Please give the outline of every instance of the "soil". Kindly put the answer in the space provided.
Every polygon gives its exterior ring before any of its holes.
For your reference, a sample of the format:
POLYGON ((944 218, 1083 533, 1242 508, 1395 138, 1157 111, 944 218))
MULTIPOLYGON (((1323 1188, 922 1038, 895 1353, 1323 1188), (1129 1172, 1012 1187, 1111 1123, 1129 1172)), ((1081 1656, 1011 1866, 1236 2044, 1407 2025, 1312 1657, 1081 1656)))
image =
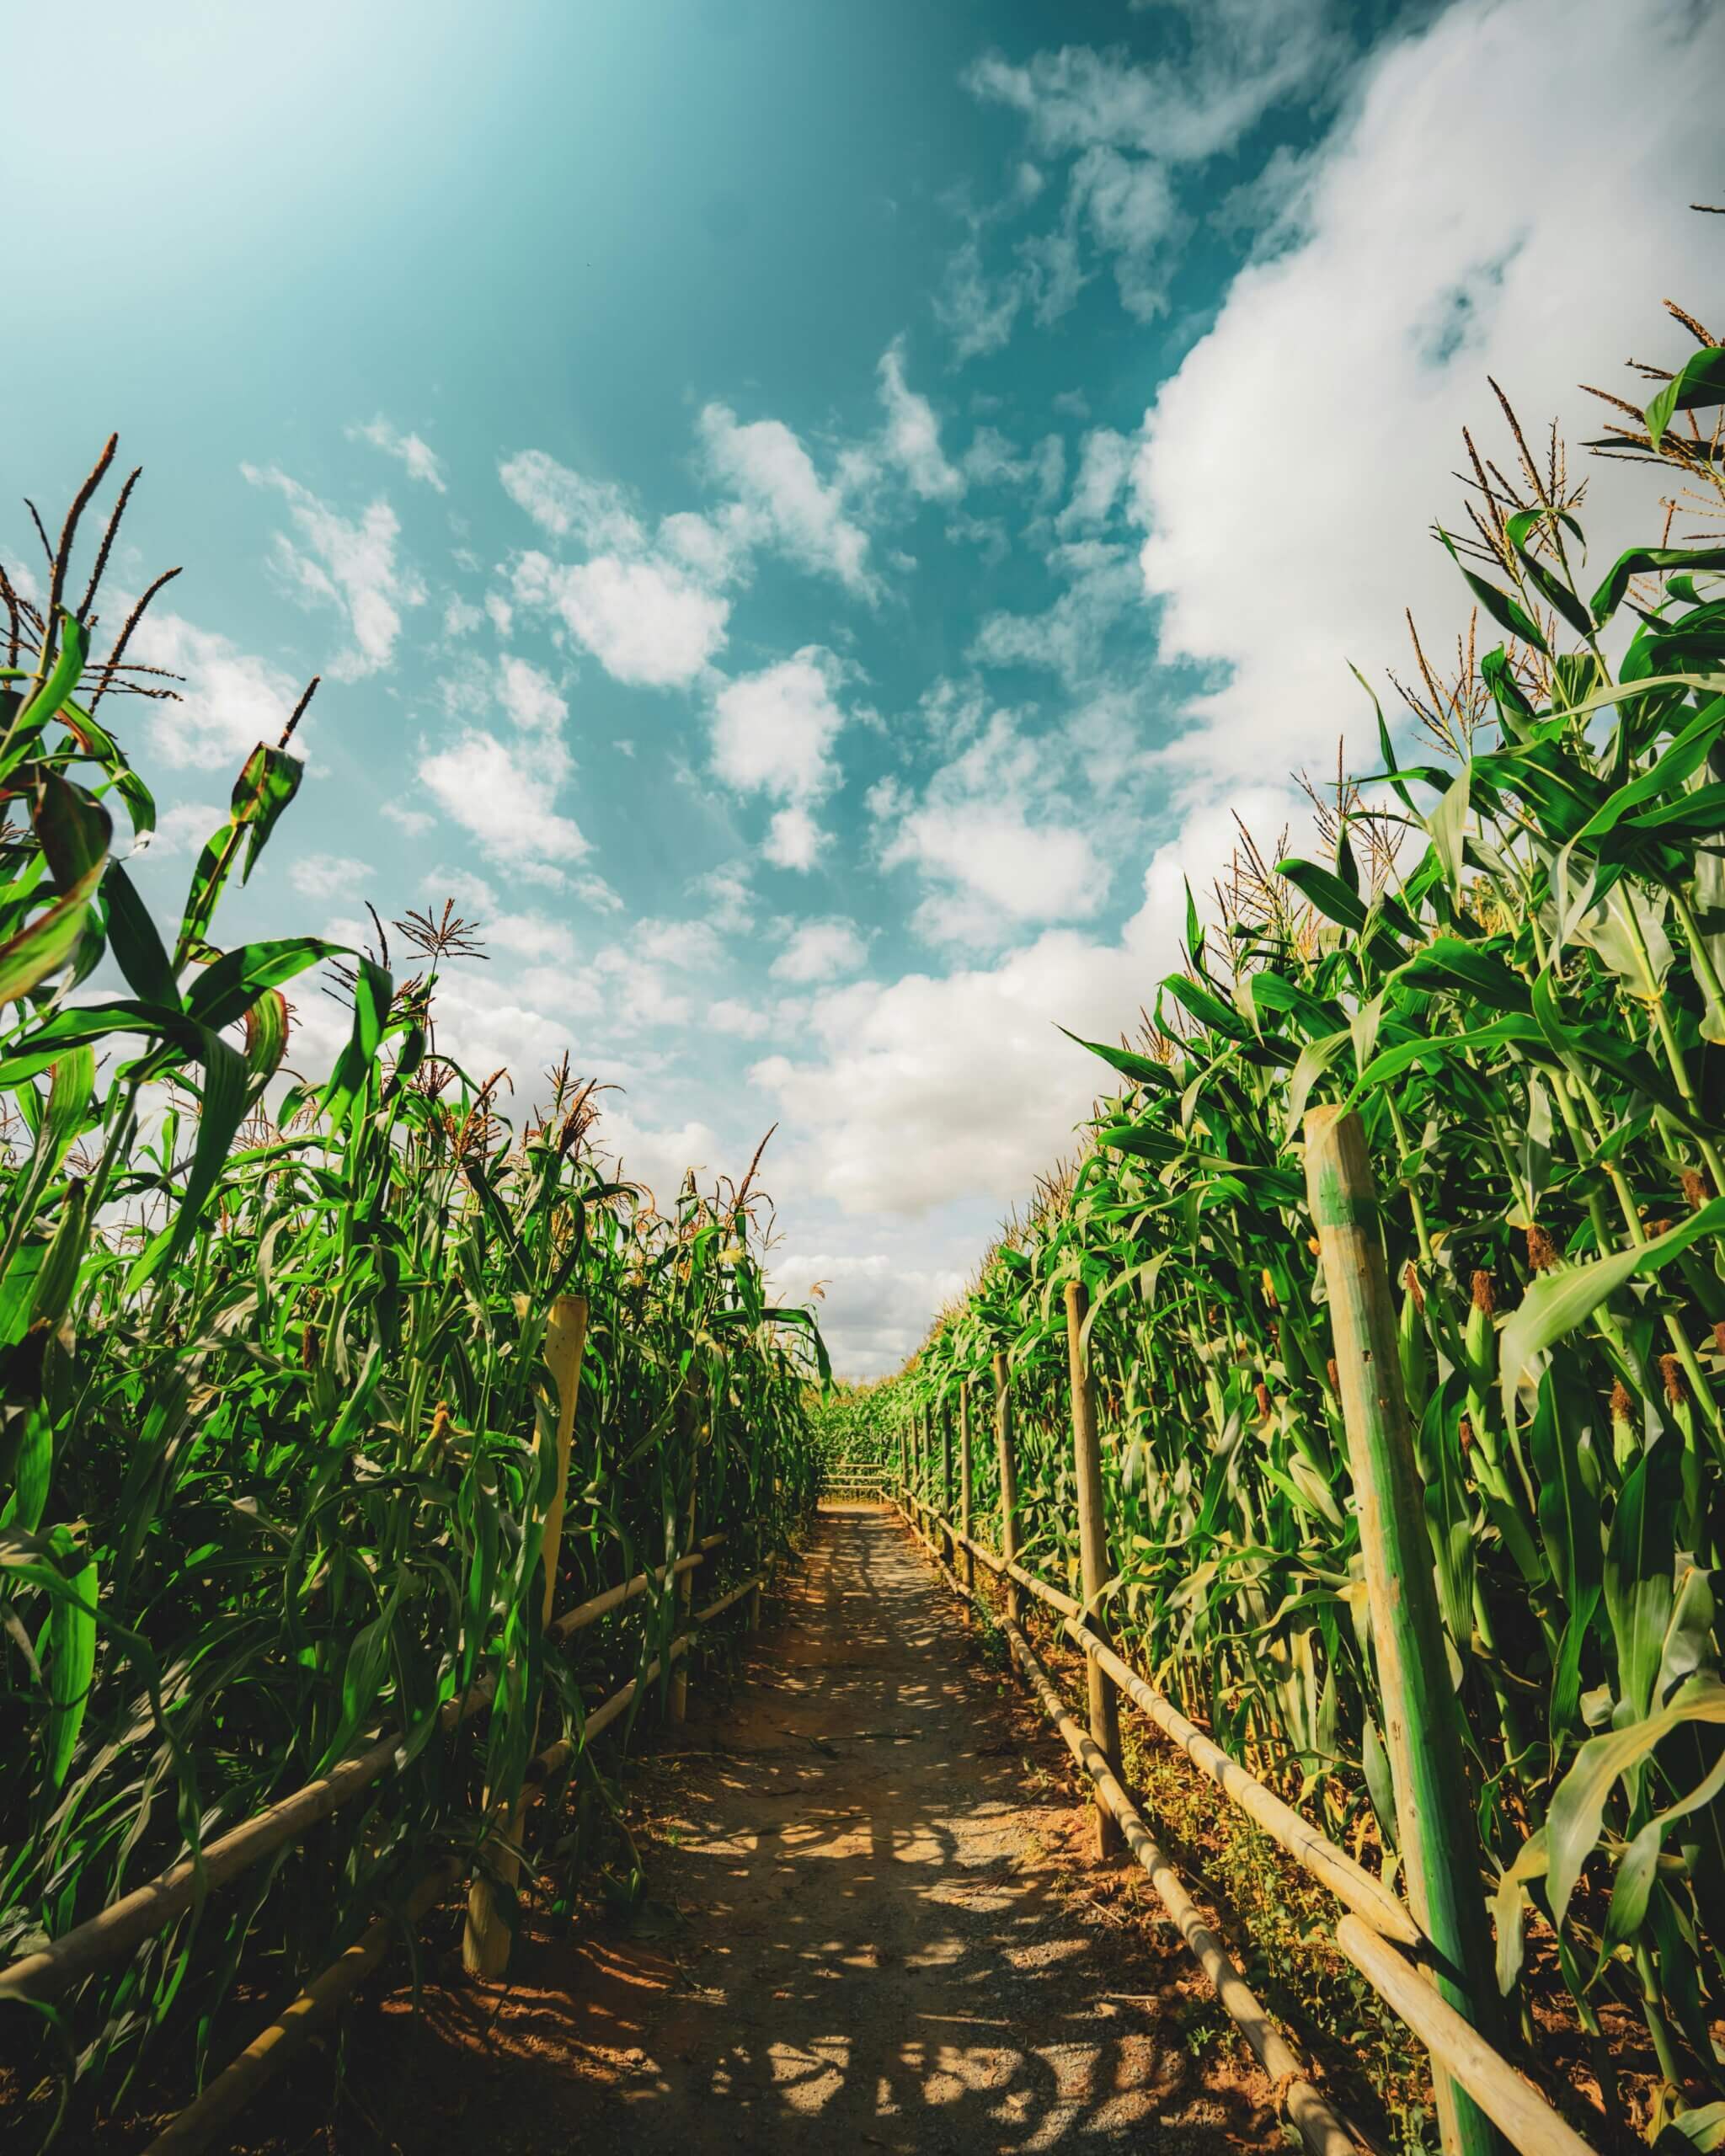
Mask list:
POLYGON ((350 2019, 339 2095, 329 2054, 307 2056, 248 2124, 248 2150, 542 2156, 585 2148, 701 2156, 722 2151, 1033 2152, 1179 2147, 1184 2156, 1284 2146, 1267 2082, 1237 2041, 1217 2034, 1218 2013, 1171 1928, 1146 1928, 1136 1870, 1091 1865, 1089 1809, 1076 1803, 1063 1748, 1016 1699, 896 1521, 878 1507, 825 1508, 775 1623, 749 1645, 739 1683, 693 1686, 688 1722, 633 1774, 634 1829, 646 1863, 648 1899, 629 1923, 525 1918, 507 1986, 475 1986, 461 1976, 454 1910, 441 1914, 418 2004, 387 1978, 350 2019))

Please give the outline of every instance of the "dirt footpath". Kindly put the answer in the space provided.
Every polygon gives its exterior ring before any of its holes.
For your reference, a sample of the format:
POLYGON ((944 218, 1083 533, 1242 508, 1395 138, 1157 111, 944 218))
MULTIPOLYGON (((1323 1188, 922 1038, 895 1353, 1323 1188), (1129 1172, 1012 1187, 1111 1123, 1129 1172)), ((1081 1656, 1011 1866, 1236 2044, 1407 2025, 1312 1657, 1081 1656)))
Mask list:
POLYGON ((1192 2030, 1215 2019, 1173 1944, 1162 1956, 1120 1925, 1082 1860, 1087 1815, 1075 1806, 1060 1749, 1024 1721, 903 1529, 881 1510, 828 1510, 792 1587, 786 1620, 756 1644, 741 1684, 718 1710, 692 1708, 681 1743, 638 1774, 651 1901, 632 1931, 531 1928, 507 1991, 432 1985, 416 2021, 403 1993, 381 2001, 348 2041, 351 2096, 387 2148, 526 2156, 590 2148, 636 2152, 982 2152, 1151 2148, 1172 2136, 1183 2153, 1282 2147, 1261 2077, 1192 2030))

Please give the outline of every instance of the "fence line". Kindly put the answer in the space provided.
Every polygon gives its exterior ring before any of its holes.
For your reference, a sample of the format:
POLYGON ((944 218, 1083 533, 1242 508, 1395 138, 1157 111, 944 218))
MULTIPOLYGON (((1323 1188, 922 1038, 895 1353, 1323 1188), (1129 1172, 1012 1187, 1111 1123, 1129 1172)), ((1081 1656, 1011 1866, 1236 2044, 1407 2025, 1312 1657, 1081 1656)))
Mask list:
MULTIPOLYGON (((121 1957, 184 1913, 200 1895, 222 1889, 264 1856, 304 1838, 310 1829, 363 1791, 394 1764, 409 1740, 407 1732, 393 1732, 185 1858, 41 1949, 19 1957, 0 1971, 0 1999, 44 2000, 58 1995, 108 1961, 121 1957)), ((579 1605, 550 1628, 563 1640, 661 1581, 668 1572, 680 1574, 702 1562, 725 1538, 717 1534, 673 1563, 636 1577, 579 1605)), ((497 1687, 494 1673, 442 1705, 435 1716, 439 1732, 455 1730, 489 1706, 497 1687)))
MULTIPOLYGON (((1439 1991, 1430 1978, 1434 1951, 1404 1904, 1185 1719, 1083 1622, 1081 1605, 1069 1595, 977 1542, 971 1552, 999 1577, 1010 1577, 1061 1616, 1062 1628, 1091 1661, 1106 1654, 1114 1681, 1242 1809, 1246 1811, 1348 1909, 1334 1934, 1337 1945, 1432 2055, 1435 2073, 1448 2074, 1522 2156, 1594 2156, 1591 2147, 1439 1991)), ((946 1537, 956 1531, 915 1492, 905 1488, 900 1513, 956 1598, 988 1610, 981 1596, 959 1581, 916 1516, 920 1513, 946 1537)), ((1121 1817, 1097 1772, 1114 1780, 1101 1750, 1072 1721, 1072 1734, 1055 1722, 1117 1820, 1121 1817)), ((1008 1619, 1001 1626, 1017 1656, 1018 1628, 1008 1619)), ((1033 1676, 1043 1707, 1055 1717, 1033 1676)))
MULTIPOLYGON (((460 1865, 445 1859, 420 1881, 399 1913, 380 1916, 355 1942, 307 1986, 151 2143, 144 2156, 197 2156, 235 2118, 316 2029, 327 2020, 381 1961, 392 1940, 403 1929, 410 1929, 459 1879, 460 1865)), ((611 1726, 667 1668, 683 1661, 700 1627, 708 1625, 764 1583, 765 1572, 756 1572, 692 1615, 691 1630, 672 1639, 665 1651, 586 1718, 580 1735, 583 1744, 611 1726)), ((547 1780, 573 1758, 577 1747, 567 1738, 538 1755, 525 1771, 521 1819, 547 1780)), ((661 1571, 686 1572, 698 1559, 698 1553, 661 1571)))

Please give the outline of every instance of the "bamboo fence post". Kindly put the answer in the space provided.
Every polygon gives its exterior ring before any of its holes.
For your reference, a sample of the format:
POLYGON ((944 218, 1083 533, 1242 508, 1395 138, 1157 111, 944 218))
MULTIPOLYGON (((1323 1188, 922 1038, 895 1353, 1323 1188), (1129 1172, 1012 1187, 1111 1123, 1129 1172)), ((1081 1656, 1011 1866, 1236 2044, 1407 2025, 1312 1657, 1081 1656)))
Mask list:
MULTIPOLYGON (((1004 1352, 996 1352, 993 1360, 1001 1518, 1001 1553, 1009 1566, 1017 1559, 1017 1490, 1007 1358, 1004 1352)), ((1023 1599, 1021 1590, 1008 1573, 1006 1579, 1006 1609, 1008 1620, 1015 1623, 1022 1621, 1023 1599)))
MULTIPOLYGON (((542 1605, 542 1630, 551 1626, 580 1375, 590 1310, 585 1296, 568 1294, 553 1301, 547 1322, 545 1361, 557 1386, 558 1410, 554 1440, 557 1464, 556 1484, 541 1537, 544 1582, 542 1605)), ((499 1823, 503 1844, 492 1855, 493 1871, 477 1870, 470 1881, 463 1939, 463 1962, 468 1974, 490 1982, 500 1979, 507 1970, 513 1936, 504 1912, 504 1894, 512 1890, 520 1875, 519 1841, 530 1799, 519 1789, 501 1812, 499 1823)), ((537 1422, 533 1451, 540 1451, 537 1422)))
MULTIPOLYGON (((1065 1289, 1068 1340, 1075 1470, 1080 1533, 1081 1581, 1086 1620, 1101 1633, 1108 1630, 1101 1613, 1100 1597, 1110 1577, 1098 1438, 1093 1393, 1082 1332, 1088 1298, 1081 1281, 1071 1280, 1065 1289)), ((1117 1776, 1121 1771, 1117 1694, 1114 1684, 1093 1657, 1086 1657, 1090 1732, 1117 1776)), ((1098 1799, 1095 1806, 1096 1854, 1102 1859, 1115 1854, 1121 1846, 1119 1828, 1112 1813, 1098 1799)))
MULTIPOLYGON (((1466 1782, 1464 1737, 1437 1603, 1430 1541, 1402 1389, 1395 1312, 1382 1247, 1375 1181, 1359 1118, 1336 1106, 1310 1108, 1305 1118, 1306 1182, 1331 1312, 1335 1357, 1359 1521, 1368 1599, 1401 1843, 1412 1912, 1443 1960, 1434 1981, 1445 2001, 1479 2026, 1493 2001, 1493 1951, 1486 1928, 1481 1856, 1466 1782)), ((1486 2115, 1434 2057, 1434 2085, 1445 2156, 1487 2156, 1500 2146, 1486 2115)))
POLYGON ((968 1379, 962 1382, 959 1393, 959 1529, 964 1539, 962 1574, 967 1589, 974 1595, 975 1585, 975 1562, 968 1545, 973 1532, 972 1519, 972 1444, 970 1415, 970 1385, 968 1379))
POLYGON ((943 1396, 940 1406, 941 1451, 941 1489, 939 1543, 945 1551, 946 1561, 950 1566, 957 1555, 951 1539, 949 1525, 952 1507, 953 1486, 952 1461, 953 1443, 952 1417, 950 1402, 943 1396))

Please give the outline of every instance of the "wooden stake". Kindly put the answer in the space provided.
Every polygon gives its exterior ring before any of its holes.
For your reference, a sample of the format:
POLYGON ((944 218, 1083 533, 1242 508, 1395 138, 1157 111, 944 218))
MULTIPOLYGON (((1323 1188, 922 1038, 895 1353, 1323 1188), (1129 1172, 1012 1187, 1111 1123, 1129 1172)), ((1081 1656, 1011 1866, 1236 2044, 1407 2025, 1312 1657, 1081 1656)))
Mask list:
MULTIPOLYGON (((1493 1999, 1492 1945, 1486 1925, 1481 1855, 1465 1773, 1466 1748, 1436 1598, 1432 1550, 1402 1383, 1396 1315, 1382 1246, 1375 1181, 1358 1116, 1328 1105, 1308 1110, 1305 1120, 1306 1183, 1330 1306, 1336 1365, 1359 1515, 1368 1600, 1402 1849, 1412 1912, 1446 1965, 1437 1976, 1438 1990, 1450 2005, 1480 2027, 1493 1999)), ((1448 2156, 1487 2156, 1499 2146, 1487 2118, 1455 2080, 1433 2061, 1441 2140, 1448 2156)))
MULTIPOLYGON (((1001 1553, 1009 1566, 1017 1561, 1018 1549, 1017 1512, 1017 1501, 1007 1357, 1003 1352, 996 1352, 993 1361, 1001 1516, 1001 1553)), ((1022 1622, 1023 1593, 1008 1573, 1006 1591, 1006 1607, 1008 1621, 1022 1622)))
MULTIPOLYGON (((1093 1396, 1082 1331, 1088 1297, 1081 1281, 1068 1281, 1065 1291, 1068 1340, 1076 1482, 1079 1518, 1081 1581, 1086 1620, 1103 1635, 1109 1630, 1101 1614, 1100 1597, 1112 1575, 1108 1550, 1099 1444, 1093 1396)), ((1120 1772, 1118 1703, 1114 1685, 1093 1657, 1087 1657, 1090 1733, 1116 1775, 1120 1772)), ((1095 1807, 1095 1852, 1099 1859, 1114 1854, 1121 1846, 1119 1826, 1112 1812, 1098 1800, 1095 1807)))

